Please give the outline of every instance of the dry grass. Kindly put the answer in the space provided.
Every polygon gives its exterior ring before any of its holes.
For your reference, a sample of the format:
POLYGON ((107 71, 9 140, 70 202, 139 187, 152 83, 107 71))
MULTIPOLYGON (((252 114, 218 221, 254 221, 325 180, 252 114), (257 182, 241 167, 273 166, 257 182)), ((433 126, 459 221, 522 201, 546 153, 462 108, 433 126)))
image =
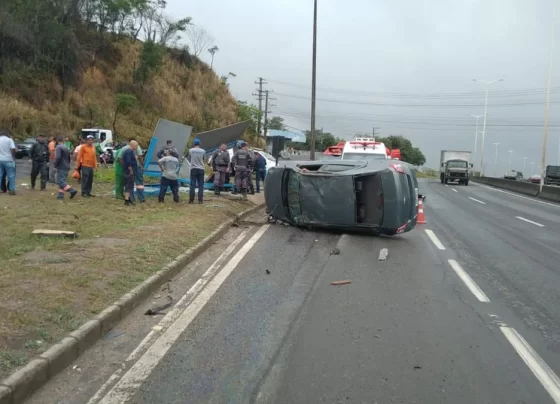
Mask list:
MULTIPOLYGON (((21 86, 22 90, 0 90, 0 127, 10 128, 18 139, 36 135, 40 133, 69 135, 73 140, 81 128, 95 125, 111 129, 115 110, 115 94, 122 92, 131 92, 134 69, 138 64, 142 44, 125 40, 113 44, 121 60, 114 68, 101 58, 84 72, 79 84, 68 91, 65 101, 61 101, 61 87, 54 77, 37 78, 35 83, 21 86)), ((199 131, 217 128, 237 122, 237 103, 215 73, 206 66, 196 63, 189 69, 166 54, 161 71, 145 85, 139 106, 125 115, 119 115, 117 122, 117 131, 122 140, 135 135, 143 147, 147 146, 158 119, 163 118, 190 125, 199 131)))
POLYGON ((27 358, 40 352, 68 332, 80 326, 86 319, 99 312, 120 296, 160 269, 163 265, 201 240, 216 228, 216 224, 249 207, 249 203, 209 197, 204 205, 174 204, 168 195, 165 204, 159 204, 152 197, 144 204, 128 208, 108 195, 113 185, 98 182, 112 175, 102 171, 94 185, 95 198, 85 200, 78 196, 73 200, 57 201, 55 197, 56 188, 49 185, 46 192, 32 191, 19 189, 16 196, 0 195, 0 208, 2 212, 2 231, 0 235, 0 342, 0 378, 24 363, 27 358), (31 231, 38 228, 77 231, 80 237, 74 241, 31 236, 31 231))

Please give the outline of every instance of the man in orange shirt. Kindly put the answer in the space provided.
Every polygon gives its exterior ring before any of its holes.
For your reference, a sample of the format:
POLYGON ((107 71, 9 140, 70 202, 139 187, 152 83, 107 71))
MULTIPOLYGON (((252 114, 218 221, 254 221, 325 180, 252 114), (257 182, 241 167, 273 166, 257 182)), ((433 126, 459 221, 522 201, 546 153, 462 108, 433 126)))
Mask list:
POLYGON ((55 153, 56 143, 55 139, 52 135, 49 139, 48 147, 49 155, 49 181, 53 184, 57 183, 56 182, 56 178, 55 157, 55 153))
POLYGON ((94 171, 97 167, 97 156, 95 148, 93 145, 94 139, 93 135, 88 135, 87 138, 86 143, 81 146, 77 158, 77 167, 81 172, 81 193, 82 197, 95 197, 91 193, 93 182, 94 171))

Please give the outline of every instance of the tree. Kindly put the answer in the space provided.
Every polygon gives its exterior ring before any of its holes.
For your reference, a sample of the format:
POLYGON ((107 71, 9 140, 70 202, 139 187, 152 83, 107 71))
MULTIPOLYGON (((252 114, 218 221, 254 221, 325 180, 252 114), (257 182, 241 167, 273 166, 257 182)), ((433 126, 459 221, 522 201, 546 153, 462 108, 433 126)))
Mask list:
POLYGON ((143 45, 138 68, 134 73, 134 81, 143 84, 156 72, 159 70, 163 63, 164 51, 162 47, 150 40, 143 43, 143 45))
POLYGON ((416 166, 420 166, 426 163, 425 157, 419 148, 413 147, 413 146, 409 139, 402 136, 388 136, 390 137, 376 139, 377 141, 382 142, 390 149, 400 149, 401 153, 401 160, 416 166))
POLYGON ((113 131, 116 135, 117 130, 116 129, 116 125, 117 119, 119 114, 126 114, 130 112, 137 104, 137 98, 132 94, 122 93, 118 93, 115 98, 115 108, 113 124, 113 131))
POLYGON ((208 47, 214 42, 214 38, 203 28, 191 25, 187 28, 186 33, 187 37, 189 40, 191 47, 194 56, 199 57, 201 53, 208 49, 208 47))
POLYGON ((245 102, 241 101, 237 101, 237 116, 239 122, 250 121, 250 124, 247 130, 248 134, 252 137, 257 137, 257 123, 262 115, 258 108, 254 105, 249 105, 245 102))
POLYGON ((208 52, 212 55, 211 66, 210 66, 212 70, 213 64, 214 56, 217 51, 219 51, 219 48, 215 45, 209 49, 208 48, 208 52))
POLYGON ((274 130, 285 130, 285 125, 283 124, 284 120, 282 117, 281 117, 276 116, 271 118, 268 124, 268 128, 274 130))
POLYGON ((160 35, 159 44, 163 46, 175 45, 181 38, 180 33, 185 32, 187 28, 191 23, 192 19, 191 17, 186 17, 181 19, 177 21, 174 21, 162 14, 161 13, 157 20, 160 35))

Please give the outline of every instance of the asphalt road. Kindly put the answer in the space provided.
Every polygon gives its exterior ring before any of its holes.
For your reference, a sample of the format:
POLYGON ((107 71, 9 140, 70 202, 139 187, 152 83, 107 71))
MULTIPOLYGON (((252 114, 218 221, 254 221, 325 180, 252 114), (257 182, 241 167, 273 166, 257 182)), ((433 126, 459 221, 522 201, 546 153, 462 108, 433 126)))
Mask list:
POLYGON ((193 277, 176 288, 186 297, 179 301, 177 311, 147 324, 138 312, 123 326, 133 338, 101 342, 76 363, 81 374, 69 369, 34 397, 30 403, 138 403, 410 403, 560 403, 560 293, 560 206, 479 186, 445 186, 435 181, 421 181, 421 193, 428 195, 425 207, 427 223, 407 234, 391 238, 383 238, 302 231, 281 225, 263 225, 257 222, 235 230, 228 241, 202 257, 196 267, 185 271, 193 277), (189 290, 198 277, 204 280, 195 293, 189 290), (381 249, 388 248, 387 261, 378 261, 381 249), (334 287, 330 282, 350 279, 351 283, 334 287), (150 328, 161 320, 162 330, 150 328), (217 257, 234 242, 230 252, 217 257))

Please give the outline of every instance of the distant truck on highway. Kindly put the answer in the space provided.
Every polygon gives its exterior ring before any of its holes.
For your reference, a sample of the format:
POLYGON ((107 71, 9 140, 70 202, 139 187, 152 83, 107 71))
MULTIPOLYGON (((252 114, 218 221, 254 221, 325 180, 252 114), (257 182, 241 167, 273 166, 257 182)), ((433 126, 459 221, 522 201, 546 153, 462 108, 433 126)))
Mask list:
POLYGON ((470 168, 474 166, 471 163, 471 151, 466 151, 442 150, 440 158, 440 179, 442 184, 446 184, 450 181, 458 181, 458 183, 468 186, 470 178, 470 168))
POLYGON ((545 172, 544 184, 549 185, 560 185, 560 166, 548 165, 545 172))

